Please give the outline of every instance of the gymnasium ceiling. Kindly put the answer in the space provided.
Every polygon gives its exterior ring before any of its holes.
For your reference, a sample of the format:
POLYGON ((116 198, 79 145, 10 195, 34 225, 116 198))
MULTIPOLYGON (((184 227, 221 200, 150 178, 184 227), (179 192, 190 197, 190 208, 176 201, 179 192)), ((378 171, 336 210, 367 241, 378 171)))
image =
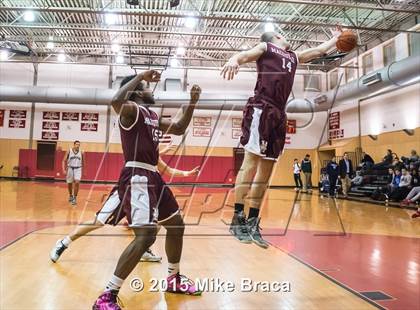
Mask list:
MULTIPOLYGON (((273 23, 276 30, 286 35, 296 50, 314 46, 330 37, 329 29, 337 24, 346 25, 358 33, 361 49, 379 38, 386 38, 406 30, 402 25, 420 13, 420 1, 400 0, 350 1, 289 0, 285 1, 249 0, 228 1, 224 0, 181 0, 179 6, 170 9, 169 0, 159 0, 141 1, 139 6, 128 5, 124 0, 0 0, 0 33, 8 40, 28 42, 37 56, 31 60, 42 62, 56 62, 58 53, 66 53, 65 62, 115 64, 119 55, 118 61, 135 65, 166 65, 169 54, 171 61, 174 57, 179 66, 218 67, 235 52, 256 44, 267 23, 273 23), (34 12, 34 21, 24 21, 24 15, 29 9, 34 12), (178 46, 184 46, 185 55, 176 55, 178 46)), ((17 56, 12 56, 9 61, 21 59, 17 56)))

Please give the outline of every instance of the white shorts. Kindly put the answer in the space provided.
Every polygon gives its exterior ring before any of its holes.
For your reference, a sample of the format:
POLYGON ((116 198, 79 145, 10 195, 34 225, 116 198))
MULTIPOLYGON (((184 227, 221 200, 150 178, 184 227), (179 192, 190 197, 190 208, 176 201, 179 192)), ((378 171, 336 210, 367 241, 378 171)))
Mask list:
POLYGON ((81 179, 82 173, 82 169, 81 167, 75 168, 68 167, 67 171, 66 182, 68 183, 79 182, 81 179))
POLYGON ((111 194, 107 199, 106 201, 100 210, 97 214, 96 219, 101 223, 105 225, 106 224, 108 219, 112 216, 114 211, 118 208, 121 202, 119 197, 118 190, 114 190, 111 194))

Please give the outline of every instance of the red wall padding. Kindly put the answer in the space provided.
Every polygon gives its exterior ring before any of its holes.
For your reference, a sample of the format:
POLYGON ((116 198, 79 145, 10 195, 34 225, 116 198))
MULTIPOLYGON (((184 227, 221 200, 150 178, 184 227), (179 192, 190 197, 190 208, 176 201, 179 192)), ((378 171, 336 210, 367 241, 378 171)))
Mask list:
MULTIPOLYGON (((233 157, 209 156, 205 157, 201 156, 181 156, 165 155, 161 157, 170 166, 182 170, 190 170, 197 166, 201 166, 201 171, 199 176, 191 177, 182 177, 172 178, 164 174, 164 178, 167 182, 178 183, 186 182, 203 183, 230 183, 234 182, 233 164, 233 157)), ((124 162, 122 154, 118 153, 85 152, 85 163, 82 179, 86 181, 117 181, 124 162)), ((36 165, 36 150, 26 149, 21 149, 19 153, 19 166, 21 171, 25 171, 26 166, 28 174, 21 173, 20 177, 49 177, 57 179, 63 179, 61 164, 65 151, 56 151, 55 163, 55 167, 54 171, 45 171, 37 170, 36 165)))

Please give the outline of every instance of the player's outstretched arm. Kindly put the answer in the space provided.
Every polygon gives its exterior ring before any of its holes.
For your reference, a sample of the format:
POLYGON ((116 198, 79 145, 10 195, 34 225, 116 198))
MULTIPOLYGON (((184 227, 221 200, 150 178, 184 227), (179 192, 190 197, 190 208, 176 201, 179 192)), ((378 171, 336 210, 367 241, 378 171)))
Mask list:
POLYGON ((253 48, 249 50, 241 52, 232 56, 222 69, 220 74, 222 75, 224 79, 232 80, 235 75, 239 72, 240 65, 258 60, 261 55, 266 51, 266 43, 260 43, 253 48))
POLYGON ((185 171, 176 169, 169 166, 168 166, 159 156, 158 167, 159 172, 163 174, 164 173, 174 176, 182 176, 184 177, 196 175, 199 173, 200 169, 200 167, 196 167, 193 169, 189 171, 185 171))
POLYGON ((297 54, 300 63, 304 63, 323 56, 336 47, 337 40, 342 31, 341 27, 337 27, 336 30, 332 31, 333 37, 329 40, 321 44, 316 47, 304 50, 305 51, 297 52, 297 54))
POLYGON ((160 129, 167 134, 183 135, 191 120, 196 104, 200 97, 201 92, 201 88, 197 85, 193 85, 193 86, 190 92, 191 96, 190 102, 186 110, 180 119, 175 122, 160 118, 160 129))

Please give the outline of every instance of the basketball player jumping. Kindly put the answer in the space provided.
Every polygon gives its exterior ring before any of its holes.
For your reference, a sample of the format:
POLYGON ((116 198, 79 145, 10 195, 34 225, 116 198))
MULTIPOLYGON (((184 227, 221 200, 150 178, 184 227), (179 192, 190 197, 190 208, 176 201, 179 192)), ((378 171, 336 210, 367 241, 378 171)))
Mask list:
POLYGON ((64 156, 62 164, 63 172, 66 176, 66 181, 68 185, 69 197, 69 202, 73 205, 77 205, 77 197, 79 189, 79 186, 82 175, 82 168, 84 165, 84 158, 81 150, 80 149, 80 141, 76 140, 74 143, 73 147, 69 149, 64 156), (74 184, 74 192, 73 189, 73 182, 74 184))
POLYGON ((124 281, 135 267, 145 251, 155 242, 159 222, 167 231, 165 245, 165 249, 169 264, 167 282, 169 292, 197 295, 202 293, 195 288, 194 282, 179 274, 179 265, 182 251, 184 230, 185 226, 176 200, 157 170, 159 138, 163 131, 169 134, 183 135, 190 122, 196 105, 199 99, 201 91, 200 87, 196 85, 192 86, 190 103, 178 121, 172 121, 160 118, 148 107, 154 103, 153 92, 144 86, 143 80, 149 82, 159 82, 161 73, 151 70, 138 75, 126 77, 122 82, 120 89, 112 101, 112 107, 119 116, 119 125, 125 165, 120 174, 117 192, 120 205, 107 219, 106 223, 116 224, 125 216, 135 235, 134 240, 129 244, 120 257, 114 272, 104 291, 94 303, 93 309, 100 310, 120 310, 117 300, 118 292, 124 281))
MULTIPOLYGON (((98 229, 104 226, 108 219, 113 213, 117 209, 120 207, 121 202, 118 195, 118 186, 115 186, 100 210, 92 221, 85 222, 79 225, 67 236, 57 241, 50 253, 50 258, 55 264, 63 253, 70 245, 73 242, 93 231, 98 229)), ((199 172, 199 167, 196 167, 190 171, 184 171, 173 168, 169 166, 159 157, 158 170, 161 174, 167 173, 166 174, 173 176, 185 177, 197 175, 199 172)), ((149 247, 143 255, 140 260, 146 262, 160 262, 162 258, 152 252, 149 247)), ((170 147, 161 151, 160 154, 164 154, 170 147)))
POLYGON ((333 38, 316 47, 299 52, 291 51, 289 42, 281 35, 275 32, 266 32, 261 37, 261 43, 249 50, 241 52, 230 58, 221 71, 221 75, 228 80, 232 80, 239 70, 240 65, 251 62, 256 61, 258 75, 253 97, 249 98, 244 110, 242 125, 242 135, 240 141, 246 151, 243 163, 237 177, 235 187, 235 209, 230 228, 231 234, 243 243, 253 242, 265 249, 270 245, 261 237, 259 223, 259 211, 275 162, 283 150, 286 134, 286 104, 293 85, 295 73, 298 63, 305 63, 324 55, 336 46, 337 39, 342 30, 338 27, 333 33, 333 38), (250 208, 247 220, 244 211, 245 199, 250 208))

